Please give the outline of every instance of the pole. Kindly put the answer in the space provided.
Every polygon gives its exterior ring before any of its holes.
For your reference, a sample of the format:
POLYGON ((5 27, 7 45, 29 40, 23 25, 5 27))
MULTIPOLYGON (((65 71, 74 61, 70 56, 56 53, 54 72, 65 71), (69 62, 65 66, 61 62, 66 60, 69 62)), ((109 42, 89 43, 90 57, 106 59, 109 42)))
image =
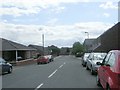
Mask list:
POLYGON ((16 49, 16 61, 18 61, 18 51, 16 49))
POLYGON ((88 40, 89 38, 89 33, 87 33, 88 35, 88 40))
POLYGON ((44 34, 42 34, 42 38, 43 46, 43 57, 44 55, 44 34))
POLYGON ((84 32, 87 34, 88 40, 89 38, 89 33, 88 32, 84 32))

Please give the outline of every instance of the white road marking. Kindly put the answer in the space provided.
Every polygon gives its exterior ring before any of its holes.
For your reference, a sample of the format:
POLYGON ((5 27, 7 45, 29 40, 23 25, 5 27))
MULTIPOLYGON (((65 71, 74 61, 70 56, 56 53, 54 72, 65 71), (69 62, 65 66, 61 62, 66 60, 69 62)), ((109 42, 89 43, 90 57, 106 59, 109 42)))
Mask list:
POLYGON ((37 87, 35 90, 39 90, 37 89, 41 88, 41 85, 42 87, 44 83, 42 83, 38 86, 37 87))
MULTIPOLYGON (((56 69, 52 74, 48 76, 48 78, 52 77, 58 70, 56 69)), ((42 87, 44 83, 42 83, 34 90, 37 90, 42 87)), ((63 67, 64 64, 67 64, 64 62, 59 68, 59 69, 63 67)))
POLYGON ((48 78, 52 77, 57 71, 57 68, 52 74, 48 76, 48 78))
POLYGON ((62 65, 58 68, 62 68, 64 66, 62 65))

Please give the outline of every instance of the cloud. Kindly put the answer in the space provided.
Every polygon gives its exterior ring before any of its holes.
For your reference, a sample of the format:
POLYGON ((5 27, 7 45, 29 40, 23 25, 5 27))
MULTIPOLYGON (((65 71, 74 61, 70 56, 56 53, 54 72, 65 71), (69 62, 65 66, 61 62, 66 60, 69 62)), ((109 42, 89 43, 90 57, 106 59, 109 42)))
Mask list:
POLYGON ((29 9, 25 10, 27 9, 21 9, 14 7, 11 8, 0 8, 0 13, 1 17, 3 15, 12 15, 16 17, 19 16, 24 15, 35 14, 39 12, 41 10, 38 8, 31 9, 33 8, 29 9))
POLYGON ((75 25, 75 27, 83 30, 87 30, 87 31, 89 30, 89 31, 94 31, 94 30, 97 30, 98 31, 98 30, 104 30, 107 29, 111 24, 108 23, 104 23, 104 22, 81 22, 81 23, 77 23, 75 25), (87 29, 89 29, 87 30, 87 29))
POLYGON ((58 14, 59 13, 60 13, 66 8, 62 6, 58 6, 60 7, 53 8, 51 11, 58 14))
POLYGON ((106 17, 110 17, 110 15, 111 14, 107 13, 102 14, 106 17))
POLYGON ((87 0, 0 0, 0 15, 14 15, 12 16, 17 17, 23 15, 36 14, 40 12, 41 10, 46 9, 53 7, 54 9, 53 11, 57 12, 55 13, 59 13, 63 10, 64 10, 65 7, 61 7, 60 4, 63 3, 76 3, 85 1, 89 1, 87 0))
POLYGON ((42 35, 44 32, 45 38, 45 45, 47 46, 51 44, 51 45, 53 44, 61 46, 66 46, 66 45, 70 46, 76 41, 78 41, 83 42, 83 41, 86 37, 85 31, 89 32, 90 36, 90 38, 95 38, 97 37, 105 31, 112 26, 112 24, 99 22, 84 22, 76 23, 72 25, 59 25, 53 26, 37 25, 29 25, 15 24, 4 22, 0 22, 0 36, 7 39, 21 43, 26 45, 33 44, 42 45, 42 35))
POLYGON ((104 3, 99 6, 100 7, 104 9, 118 9, 118 5, 114 4, 114 2, 110 1, 108 1, 104 3))
MULTIPOLYGON (((1 17, 3 15, 11 15, 15 17, 21 16, 23 15, 36 14, 43 10, 53 7, 52 10, 53 11, 57 13, 60 13, 63 9, 64 11, 65 7, 60 5, 62 4, 75 3, 88 2, 86 3, 90 2, 94 2, 98 1, 96 2, 101 2, 101 0, 96 1, 98 0, 0 0, 0 13, 1 17)), ((113 0, 110 0, 111 2, 108 2, 104 4, 102 4, 99 6, 106 9, 109 8, 117 8, 117 6, 114 6, 112 2, 113 0)), ((106 0, 103 2, 108 1, 106 0)))
POLYGON ((49 20, 48 19, 47 25, 55 25, 57 23, 58 19, 59 18, 53 18, 49 20))

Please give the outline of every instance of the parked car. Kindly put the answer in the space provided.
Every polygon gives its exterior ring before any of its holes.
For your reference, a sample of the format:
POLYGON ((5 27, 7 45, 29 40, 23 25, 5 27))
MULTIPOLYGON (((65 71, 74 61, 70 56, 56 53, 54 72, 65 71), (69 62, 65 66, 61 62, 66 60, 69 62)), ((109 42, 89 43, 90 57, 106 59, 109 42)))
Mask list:
POLYGON ((40 56, 39 58, 38 56, 37 63, 38 64, 47 63, 45 64, 49 63, 49 59, 48 56, 40 56))
POLYGON ((22 60, 23 58, 20 56, 17 57, 18 60, 22 60))
POLYGON ((82 64, 85 68, 86 66, 86 60, 88 57, 90 53, 85 53, 83 56, 82 60, 82 64))
POLYGON ((100 65, 95 64, 98 62, 102 62, 105 57, 107 53, 103 53, 94 52, 90 53, 90 54, 87 59, 86 62, 86 69, 91 71, 91 74, 96 74, 97 72, 98 67, 100 67, 100 65))
POLYGON ((98 70, 97 81, 97 85, 102 85, 103 88, 109 90, 120 90, 120 50, 113 50, 109 52, 105 58, 102 63, 98 62, 97 61, 97 65, 102 65, 98 68, 97 72, 98 70))
POLYGON ((12 73, 12 69, 13 69, 12 65, 4 60, 4 59, 0 57, 0 74, 3 74, 7 72, 8 73, 12 73))
POLYGON ((47 55, 47 56, 49 60, 49 62, 53 61, 54 59, 52 55, 47 55))
POLYGON ((82 57, 83 54, 79 52, 74 55, 77 57, 82 57))

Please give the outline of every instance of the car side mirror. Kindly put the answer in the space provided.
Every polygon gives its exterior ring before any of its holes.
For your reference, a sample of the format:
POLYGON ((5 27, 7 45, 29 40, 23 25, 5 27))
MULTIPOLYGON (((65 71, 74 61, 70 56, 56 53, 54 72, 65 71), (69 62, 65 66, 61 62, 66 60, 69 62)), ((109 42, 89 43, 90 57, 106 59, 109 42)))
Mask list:
POLYGON ((98 65, 102 65, 103 64, 99 62, 95 63, 98 65))
POLYGON ((107 64, 105 65, 110 67, 110 64, 107 64))

